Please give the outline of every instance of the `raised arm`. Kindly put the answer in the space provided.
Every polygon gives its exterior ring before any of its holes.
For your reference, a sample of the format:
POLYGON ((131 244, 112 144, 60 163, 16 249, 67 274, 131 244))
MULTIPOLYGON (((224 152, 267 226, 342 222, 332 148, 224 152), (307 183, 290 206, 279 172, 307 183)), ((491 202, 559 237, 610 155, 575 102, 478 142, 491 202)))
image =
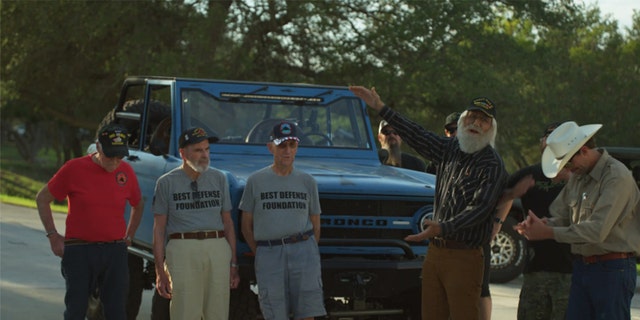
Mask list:
POLYGON ((350 91, 352 91, 355 95, 361 99, 368 105, 375 110, 379 112, 385 105, 376 91, 374 87, 368 89, 362 86, 349 86, 350 91))

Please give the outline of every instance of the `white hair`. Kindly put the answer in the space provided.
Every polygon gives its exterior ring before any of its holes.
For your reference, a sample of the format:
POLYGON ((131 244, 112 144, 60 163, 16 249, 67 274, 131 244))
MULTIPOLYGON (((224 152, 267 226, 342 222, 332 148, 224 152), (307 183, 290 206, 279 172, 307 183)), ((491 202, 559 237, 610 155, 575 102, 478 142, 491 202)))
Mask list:
POLYGON ((469 136, 465 130, 464 120, 468 114, 468 110, 462 113, 458 121, 458 128, 457 136, 460 147, 463 152, 468 153, 474 153, 482 149, 488 144, 495 148, 495 139, 497 135, 497 121, 492 117, 492 124, 488 132, 482 134, 478 139, 474 139, 470 136, 469 136))

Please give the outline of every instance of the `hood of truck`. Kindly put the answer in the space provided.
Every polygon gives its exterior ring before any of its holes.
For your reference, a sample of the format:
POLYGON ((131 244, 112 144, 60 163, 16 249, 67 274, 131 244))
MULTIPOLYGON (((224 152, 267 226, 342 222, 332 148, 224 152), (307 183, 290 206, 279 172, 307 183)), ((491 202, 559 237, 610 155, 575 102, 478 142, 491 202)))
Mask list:
MULTIPOLYGON (((319 158, 313 157, 297 156, 294 164, 295 168, 310 174, 315 178, 318 184, 319 192, 323 194, 376 196, 381 197, 433 197, 435 189, 435 176, 426 173, 383 165, 378 160, 362 159, 352 159, 348 162, 343 159, 319 158)), ((235 159, 227 157, 223 158, 213 159, 211 165, 216 168, 227 171, 243 184, 250 174, 271 164, 272 158, 247 156, 235 159)))

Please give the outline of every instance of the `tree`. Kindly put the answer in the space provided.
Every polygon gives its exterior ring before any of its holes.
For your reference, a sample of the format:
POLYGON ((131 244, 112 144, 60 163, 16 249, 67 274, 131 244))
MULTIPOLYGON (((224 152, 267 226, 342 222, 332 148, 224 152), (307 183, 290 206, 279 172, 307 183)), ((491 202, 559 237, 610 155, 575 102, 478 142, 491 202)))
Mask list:
MULTIPOLYGON (((104 114, 114 105, 123 76, 132 75, 160 75, 246 80, 318 83, 340 85, 356 84, 375 85, 388 103, 430 128, 440 131, 445 114, 463 109, 472 97, 488 96, 498 104, 499 129, 498 148, 511 170, 538 160, 537 139, 541 129, 547 122, 573 118, 580 123, 606 121, 600 141, 609 144, 627 144, 626 137, 638 127, 639 77, 640 18, 636 12, 634 27, 624 36, 611 21, 601 18, 599 11, 563 0, 545 1, 498 0, 486 1, 450 0, 428 1, 379 0, 317 1, 226 0, 102 2, 61 0, 54 2, 4 1, 1 6, 2 54, 0 75, 4 81, 0 84, 3 119, 26 123, 50 123, 49 127, 64 131, 62 137, 45 136, 50 144, 59 141, 64 160, 81 153, 80 140, 75 138, 79 128, 94 130, 104 114)), ((640 137, 632 136, 632 143, 639 144, 640 137)))

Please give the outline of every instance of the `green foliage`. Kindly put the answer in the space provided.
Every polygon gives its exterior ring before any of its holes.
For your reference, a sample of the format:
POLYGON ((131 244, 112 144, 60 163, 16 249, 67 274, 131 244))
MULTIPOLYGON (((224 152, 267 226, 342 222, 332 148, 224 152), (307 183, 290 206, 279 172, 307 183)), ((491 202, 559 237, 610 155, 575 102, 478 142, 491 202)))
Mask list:
MULTIPOLYGON (((37 194, 57 170, 56 161, 50 150, 47 152, 41 152, 38 156, 39 161, 36 165, 25 162, 18 153, 16 148, 8 141, 3 141, 0 150, 0 201, 7 203, 35 208, 35 198, 37 194)), ((52 204, 53 210, 59 212, 66 212, 66 200, 61 202, 52 204)))
POLYGON ((39 190, 43 187, 43 183, 21 175, 5 170, 0 173, 0 180, 2 192, 1 193, 22 198, 35 199, 35 196, 39 190))
MULTIPOLYGON (((34 199, 28 198, 24 198, 15 196, 11 196, 4 194, 0 194, 0 202, 13 205, 31 208, 37 208, 37 206, 34 199)), ((51 208, 53 212, 63 213, 67 213, 67 206, 65 205, 51 204, 51 208)))
MULTIPOLYGON (((358 84, 377 87, 385 102, 439 133, 445 116, 454 110, 461 111, 475 96, 488 96, 497 104, 499 126, 498 147, 510 171, 539 160, 538 137, 541 127, 552 121, 571 119, 581 123, 603 123, 604 127, 598 135, 599 145, 640 145, 640 136, 627 134, 640 130, 640 33, 640 12, 634 16, 634 26, 623 34, 612 21, 602 18, 599 11, 566 0, 534 1, 508 0, 500 1, 439 0, 435 1, 367 0, 269 1, 265 0, 187 1, 151 1, 107 2, 61 0, 57 1, 4 1, 0 7, 2 39, 0 98, 4 123, 31 123, 32 136, 41 136, 43 141, 31 140, 34 151, 49 144, 67 159, 81 154, 83 140, 76 138, 79 127, 94 131, 104 114, 115 104, 123 78, 129 75, 159 75, 267 81, 300 82, 341 85, 358 84)), ((374 124, 379 119, 372 113, 374 124)))
POLYGON ((0 193, 13 196, 31 199, 35 199, 37 193, 53 175, 57 170, 55 157, 49 152, 41 152, 38 156, 39 162, 35 164, 25 162, 18 153, 16 148, 8 141, 3 141, 0 150, 0 193))

